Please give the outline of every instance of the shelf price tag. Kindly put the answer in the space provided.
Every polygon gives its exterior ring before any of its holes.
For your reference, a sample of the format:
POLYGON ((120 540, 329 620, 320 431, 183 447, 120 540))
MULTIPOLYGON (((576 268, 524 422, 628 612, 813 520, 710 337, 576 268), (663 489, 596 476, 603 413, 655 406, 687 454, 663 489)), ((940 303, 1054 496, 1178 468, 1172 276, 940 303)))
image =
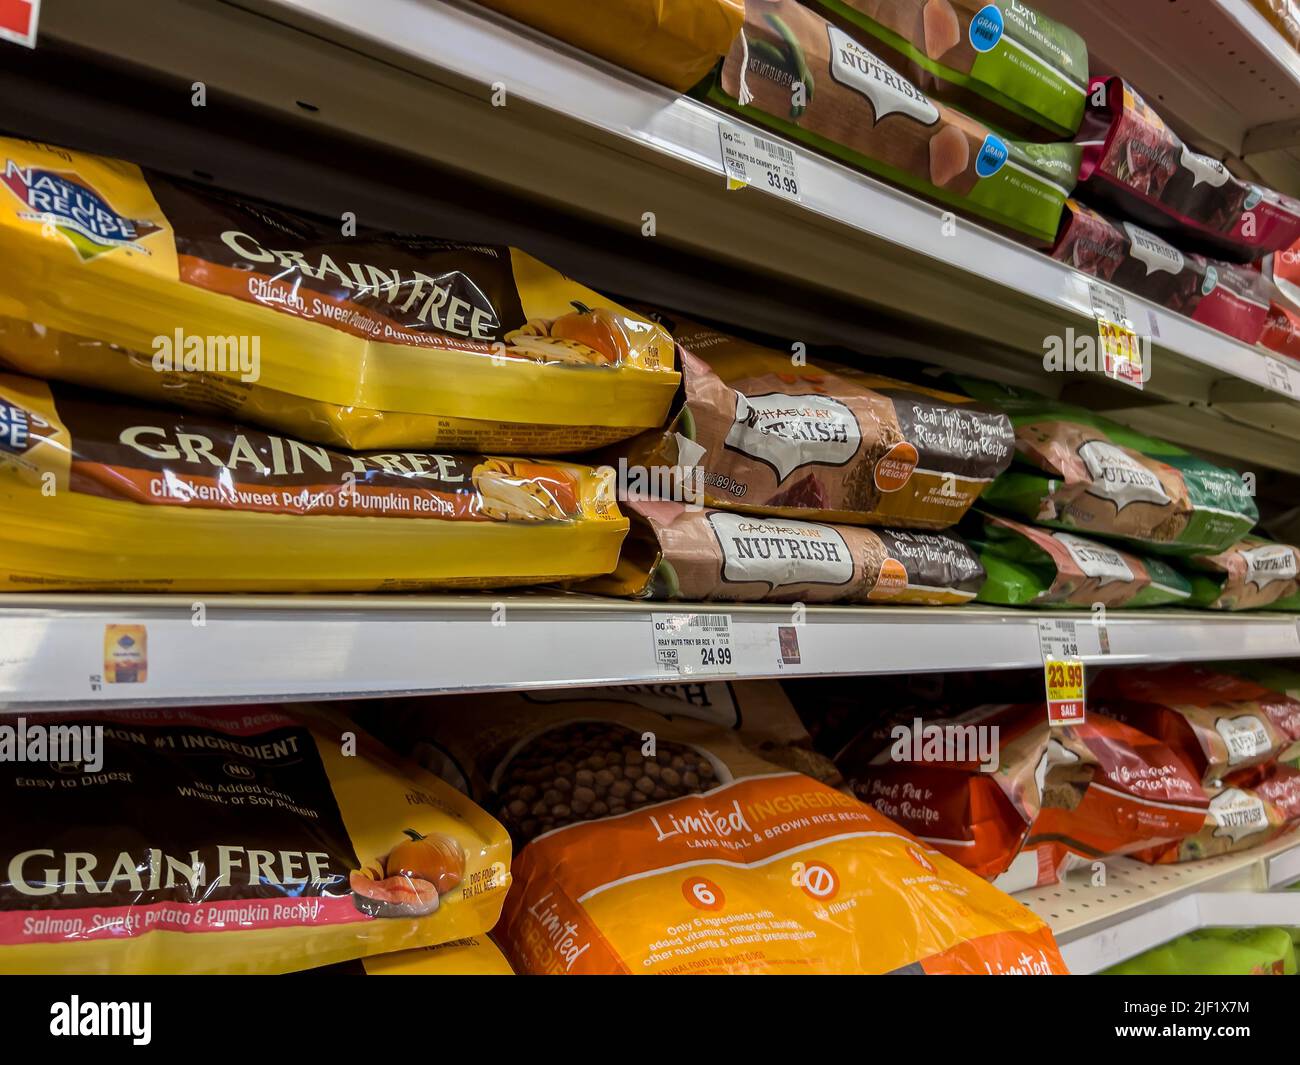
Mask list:
POLYGON ((1144 386, 1144 357, 1142 341, 1137 335, 1128 314, 1126 301, 1123 294, 1100 284, 1092 283, 1089 287, 1091 307, 1098 326, 1099 348, 1104 373, 1109 377, 1141 390, 1144 386))
POLYGON ((1082 723, 1086 717, 1086 701, 1084 665, 1080 657, 1076 621, 1063 619, 1043 619, 1037 623, 1043 662, 1049 725, 1060 726, 1082 723))
POLYGON ((719 128, 722 161, 729 190, 753 186, 797 203, 803 199, 797 165, 797 156, 792 148, 776 140, 721 121, 719 128))
POLYGON ((0 0, 0 41, 7 41, 30 48, 36 48, 37 25, 40 9, 40 0, 0 0))
POLYGON ((1300 377, 1300 371, 1293 369, 1282 360, 1271 356, 1265 357, 1268 388, 1278 392, 1296 398, 1300 398, 1300 385, 1298 381, 1300 377))
POLYGON ((661 672, 686 676, 698 674, 732 674, 736 673, 730 614, 655 614, 651 615, 655 660, 661 672))

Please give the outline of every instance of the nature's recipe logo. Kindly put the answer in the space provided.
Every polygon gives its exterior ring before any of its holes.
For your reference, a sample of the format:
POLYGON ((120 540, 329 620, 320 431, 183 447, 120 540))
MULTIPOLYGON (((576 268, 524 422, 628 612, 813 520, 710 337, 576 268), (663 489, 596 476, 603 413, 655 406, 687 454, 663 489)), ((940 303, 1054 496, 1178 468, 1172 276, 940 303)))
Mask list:
POLYGON ((99 193, 74 176, 48 170, 22 167, 7 159, 1 181, 29 210, 19 213, 19 218, 49 225, 75 248, 84 262, 114 248, 123 247, 148 254, 138 241, 162 228, 149 221, 129 219, 116 212, 99 193))

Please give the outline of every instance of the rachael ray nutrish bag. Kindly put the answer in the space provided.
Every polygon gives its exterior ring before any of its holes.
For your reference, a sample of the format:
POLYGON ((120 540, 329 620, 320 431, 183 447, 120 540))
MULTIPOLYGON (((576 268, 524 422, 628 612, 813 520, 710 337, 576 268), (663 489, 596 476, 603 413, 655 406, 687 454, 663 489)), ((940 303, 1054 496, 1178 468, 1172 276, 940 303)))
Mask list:
POLYGON ((1285 544, 1273 543, 1258 537, 1249 536, 1216 555, 1194 557, 1189 562, 1193 592, 1191 604, 1217 610, 1286 609, 1300 591, 1300 548, 1285 544))
POLYGON ((599 574, 613 569, 627 525, 613 499, 612 477, 573 463, 406 451, 347 453, 284 438, 211 417, 135 405, 72 387, 0 374, 0 590, 339 591, 504 586, 599 574))
POLYGON ((955 524, 1015 455, 1010 418, 972 400, 834 364, 794 365, 789 355, 675 315, 661 318, 682 347, 685 400, 666 431, 647 433, 619 449, 628 462, 647 468, 702 468, 703 502, 721 510, 837 523, 939 529, 955 524))
POLYGON ((243 707, 212 709, 148 709, 19 718, 18 729, 55 724, 83 730, 82 762, 0 762, 0 788, 7 810, 23 812, 0 820, 0 973, 112 974, 281 973, 486 933, 497 920, 509 882, 510 844, 503 827, 448 784, 413 764, 400 762, 350 723, 322 710, 243 707), (355 753, 344 751, 344 731, 355 736, 355 753))
POLYGON ((179 182, 127 163, 28 141, 0 140, 0 358, 22 372, 245 417, 302 439, 349 448, 493 449, 536 454, 580 452, 662 424, 678 383, 672 342, 665 331, 515 249, 372 231, 344 238, 333 223, 208 187, 179 182))
POLYGON ((854 30, 880 54, 882 59, 928 95, 986 119, 991 125, 1032 138, 1072 137, 1083 119, 1089 71, 1088 47, 1081 36, 1019 0, 811 0, 811 5, 833 21, 854 30))
POLYGON ((1008 414, 1015 428, 1016 462, 983 495, 985 506, 1049 527, 1121 539, 1155 553, 1181 555, 1222 551, 1248 532, 1259 518, 1258 510, 1239 473, 1203 460, 1176 446, 1146 436, 1085 409, 1053 400, 1019 389, 965 376, 952 379, 966 393, 1008 414))
POLYGON ((1064 973, 1050 930, 1027 909, 919 841, 874 809, 809 777, 777 769, 748 750, 737 736, 700 721, 672 719, 626 703, 510 694, 385 705, 372 719, 398 747, 437 746, 443 763, 465 774, 469 787, 504 818, 517 847, 507 908, 494 934, 518 972, 570 974, 767 973, 1064 973))

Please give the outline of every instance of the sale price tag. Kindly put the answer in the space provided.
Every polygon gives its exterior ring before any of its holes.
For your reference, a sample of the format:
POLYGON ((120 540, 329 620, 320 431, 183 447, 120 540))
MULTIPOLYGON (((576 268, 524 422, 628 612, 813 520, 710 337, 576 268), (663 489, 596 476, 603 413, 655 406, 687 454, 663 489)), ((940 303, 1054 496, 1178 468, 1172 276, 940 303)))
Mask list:
POLYGON ((40 12, 40 0, 0 0, 0 41, 7 41, 35 49, 36 43, 37 26, 40 12))
POLYGON ((730 614, 663 614, 655 613, 652 618, 655 660, 661 672, 685 676, 697 674, 735 674, 735 669, 730 614))
POLYGON ((1064 619, 1045 619, 1038 622, 1040 645, 1043 660, 1049 725, 1058 726, 1083 723, 1086 716, 1085 667, 1080 657, 1079 641, 1076 621, 1064 619))
POLYGON ((1145 378, 1142 341, 1137 335, 1128 314, 1127 304, 1122 293, 1099 284, 1089 285, 1090 303, 1097 322, 1103 372, 1108 376, 1142 390, 1145 378))
POLYGON ((802 196, 796 155, 792 148, 772 138, 723 122, 719 126, 722 163, 731 189, 753 186, 795 202, 801 202, 802 196))

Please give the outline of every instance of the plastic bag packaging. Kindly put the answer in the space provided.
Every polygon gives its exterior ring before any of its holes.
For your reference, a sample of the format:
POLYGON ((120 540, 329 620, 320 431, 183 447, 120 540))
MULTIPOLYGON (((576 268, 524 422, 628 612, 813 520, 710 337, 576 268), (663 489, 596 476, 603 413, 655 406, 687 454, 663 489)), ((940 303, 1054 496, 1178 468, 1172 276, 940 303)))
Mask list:
POLYGON ((1261 339, 1269 316, 1270 294, 1267 280, 1257 270, 1184 252, 1131 222, 1117 223, 1073 199, 1068 201, 1052 257, 1253 346, 1261 339))
POLYGON ((1093 777, 1080 802, 1073 808, 1045 807, 1035 820, 1025 844, 1025 854, 1034 856, 1034 867, 1050 868, 1059 880, 1075 867, 1089 868, 1094 860, 1108 856, 1136 854, 1184 840, 1203 829, 1212 803, 1193 771, 1164 743, 1090 709, 1085 722, 1075 726, 1098 761, 1093 777))
POLYGON ((1079 176, 1090 196, 1114 206, 1117 212, 1171 238, 1180 247, 1239 262, 1249 262, 1286 247, 1300 238, 1300 202, 1267 188, 1236 179, 1219 160, 1193 152, 1131 86, 1118 77, 1092 78, 1085 118, 1077 139, 1085 147, 1079 176))
MULTIPOLYGON (((892 729, 892 741, 884 749, 869 731, 835 760, 854 794, 977 875, 992 880, 1007 872, 1020 852, 1038 815, 1045 806, 1077 806, 1092 778, 1097 761, 1082 732, 1073 726, 1051 729, 1043 704, 982 706, 946 718, 921 717, 892 729)), ((1053 875, 1022 881, 1018 872, 1008 891, 1054 880, 1053 875)))
POLYGON ((664 331, 515 249, 364 230, 343 239, 333 223, 210 188, 182 183, 124 162, 30 142, 0 139, 0 357, 19 371, 245 417, 306 440, 354 449, 400 447, 549 454, 589 449, 662 424, 679 381, 671 339, 664 331))
POLYGON ((1090 682, 1090 706, 1163 741, 1179 755, 1205 785, 1216 784, 1231 773, 1274 761, 1280 756, 1287 756, 1300 737, 1300 702, 1245 678, 1198 666, 1174 665, 1103 670, 1090 682))
MULTIPOLYGON (((158 709, 41 716, 39 724, 69 726, 82 738, 80 767, 74 762, 4 761, 0 781, 9 807, 27 815, 5 819, 0 854, 0 973, 279 973, 438 943, 488 931, 498 918, 509 881, 510 842, 501 825, 446 783, 412 764, 400 762, 351 724, 323 710, 242 707, 204 710, 158 709), (344 753, 343 730, 356 734, 354 755, 344 753)), ((31 733, 16 741, 30 750, 31 733)))
POLYGON ((1214 555, 1193 557, 1188 563, 1190 568, 1199 572, 1190 573, 1193 590, 1191 605, 1221 610, 1281 609, 1300 592, 1300 547, 1270 542, 1254 536, 1244 538, 1226 550, 1214 555))
POLYGON ((1100 602, 1108 608, 1145 608, 1186 602, 1192 593, 1188 580, 1162 560, 1135 556, 1115 547, 1064 532, 1035 528, 1002 518, 986 517, 979 537, 972 536, 987 576, 977 596, 979 601, 996 605, 1089 608, 1100 602))
POLYGON ((1088 46, 1079 34, 1019 1, 992 3, 982 0, 812 0, 810 5, 835 23, 853 31, 859 39, 927 95, 979 117, 995 127, 1020 136, 1044 139, 1074 136, 1083 117, 1089 73, 1088 46))
POLYGON ((974 551, 952 533, 877 529, 823 524, 785 518, 761 518, 715 510, 692 509, 680 503, 631 501, 624 504, 636 521, 614 574, 584 582, 581 588, 595 593, 654 599, 828 603, 882 603, 954 605, 972 600, 985 573, 974 551))
POLYGON ((1145 436, 1080 407, 1059 403, 1028 391, 972 378, 954 378, 965 392, 1007 413, 1015 427, 1016 463, 983 494, 985 506, 1046 526, 1079 533, 1119 538, 1157 553, 1182 555, 1222 551, 1241 538, 1259 520, 1257 507, 1237 471, 1211 464, 1171 444, 1145 436))
POLYGON ((1265 16, 1293 49, 1300 49, 1300 4, 1295 0, 1251 0, 1253 6, 1265 16))
POLYGON ((1295 946, 1288 930, 1279 928, 1256 928, 1252 929, 1205 929, 1192 932, 1103 971, 1101 975, 1142 976, 1214 976, 1295 975, 1297 971, 1295 946))
POLYGON ((726 51, 739 30, 744 14, 744 0, 544 0, 477 0, 485 6, 493 8, 585 50, 683 92, 706 75, 726 51))
POLYGON ((471 936, 423 948, 370 956, 309 971, 308 975, 453 976, 491 976, 514 975, 514 969, 489 936, 471 936))
POLYGON ((837 523, 937 529, 955 524, 993 478, 1008 466, 1015 450, 1009 418, 964 398, 830 364, 795 366, 788 355, 675 316, 669 324, 683 349, 684 401, 666 432, 646 434, 620 449, 625 468, 702 468, 703 503, 723 510, 837 523))
POLYGON ((1300 771, 1289 765, 1260 765, 1233 776, 1221 784, 1207 789, 1210 796, 1209 808, 1199 830, 1183 839, 1139 852, 1135 856, 1156 865, 1201 860, 1266 844, 1290 829, 1300 818, 1300 771))
POLYGON ((744 29, 705 94, 711 102, 846 163, 1047 245, 1054 240, 1062 206, 1076 184, 1081 149, 1075 144, 1034 144, 1005 139, 979 121, 943 103, 937 103, 873 53, 877 41, 861 28, 849 33, 793 0, 749 0, 744 29))
POLYGON ((0 590, 338 591, 501 586, 592 575, 613 570, 628 524, 613 499, 612 477, 576 464, 413 452, 343 453, 206 417, 134 405, 97 393, 0 374, 0 590))
POLYGON ((802 775, 780 771, 748 750, 737 736, 698 721, 672 719, 623 703, 600 704, 587 699, 539 704, 525 695, 449 698, 384 708, 385 737, 400 746, 439 745, 447 762, 465 769, 473 791, 504 815, 517 844, 509 906, 494 934, 519 973, 1055 973, 1065 971, 1048 927, 1026 910, 857 800, 802 775))

